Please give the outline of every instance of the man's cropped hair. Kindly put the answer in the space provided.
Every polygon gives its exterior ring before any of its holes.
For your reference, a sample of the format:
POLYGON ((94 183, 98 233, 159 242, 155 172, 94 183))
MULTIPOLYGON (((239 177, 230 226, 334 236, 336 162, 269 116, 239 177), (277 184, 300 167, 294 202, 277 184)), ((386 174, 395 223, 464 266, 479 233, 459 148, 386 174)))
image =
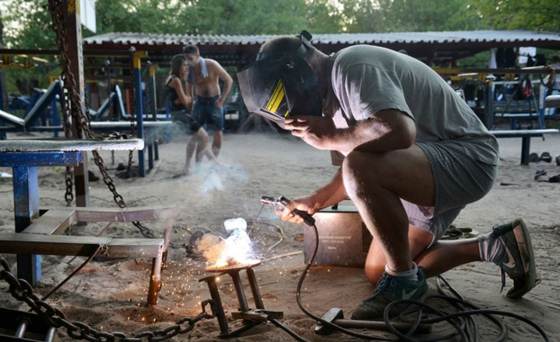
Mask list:
POLYGON ((183 53, 186 54, 193 54, 195 55, 199 53, 199 50, 197 46, 191 44, 183 47, 183 53))

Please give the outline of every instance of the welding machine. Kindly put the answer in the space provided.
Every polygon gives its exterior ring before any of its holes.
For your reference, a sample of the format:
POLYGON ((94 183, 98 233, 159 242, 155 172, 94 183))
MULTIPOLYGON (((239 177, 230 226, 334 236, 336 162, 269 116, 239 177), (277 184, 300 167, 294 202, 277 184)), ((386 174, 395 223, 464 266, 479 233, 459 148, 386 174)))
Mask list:
MULTIPOLYGON (((347 204, 324 209, 314 214, 319 235, 319 244, 317 253, 313 265, 321 265, 355 267, 363 267, 365 263, 368 251, 373 238, 371 234, 363 222, 355 206, 347 204)), ((304 224, 304 259, 306 264, 309 260, 315 247, 315 236, 312 228, 304 224)))

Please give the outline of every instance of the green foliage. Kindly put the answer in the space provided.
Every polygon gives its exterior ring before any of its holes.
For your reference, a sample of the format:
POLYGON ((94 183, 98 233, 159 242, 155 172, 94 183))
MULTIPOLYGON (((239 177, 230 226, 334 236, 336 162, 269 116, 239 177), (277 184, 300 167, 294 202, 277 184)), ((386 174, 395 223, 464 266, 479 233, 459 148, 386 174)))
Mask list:
MULTIPOLYGON (((304 28, 315 34, 324 33, 350 33, 424 31, 443 31, 489 29, 521 29, 560 32, 560 12, 557 0, 279 0, 272 1, 250 0, 96 0, 97 32, 83 31, 85 37, 111 32, 132 32, 207 35, 295 34, 304 28)), ((1 19, 7 25, 5 40, 9 48, 36 49, 56 49, 50 16, 45 7, 47 0, 11 0, 1 19)), ((480 56, 464 62, 479 64, 485 56, 480 56)))
POLYGON ((380 21, 379 28, 381 32, 400 32, 433 31, 473 30, 481 27, 478 15, 469 7, 470 0, 433 0, 429 1, 421 0, 378 0, 378 17, 380 21))
POLYGON ((558 0, 472 0, 475 8, 480 14, 483 21, 493 28, 498 29, 520 29, 540 31, 560 32, 560 9, 558 0))
MULTIPOLYGON (((178 33, 178 23, 177 18, 174 14, 178 13, 182 5, 178 2, 172 1, 146 0, 96 0, 97 34, 112 32, 133 32, 156 33, 178 33)), ((95 34, 88 31, 83 33, 85 37, 95 34)))
POLYGON ((53 49, 55 45, 55 34, 52 28, 50 15, 46 7, 47 1, 43 0, 21 0, 9 2, 6 12, 3 12, 2 22, 11 24, 5 32, 4 40, 6 45, 11 48, 28 49, 53 49))

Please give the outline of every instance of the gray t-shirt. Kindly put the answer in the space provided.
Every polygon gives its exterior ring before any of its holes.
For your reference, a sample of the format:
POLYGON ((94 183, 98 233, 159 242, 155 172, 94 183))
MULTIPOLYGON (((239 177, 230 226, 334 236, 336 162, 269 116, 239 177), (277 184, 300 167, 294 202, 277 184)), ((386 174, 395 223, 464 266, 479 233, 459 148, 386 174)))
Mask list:
POLYGON ((487 129, 471 109, 440 76, 429 67, 415 58, 384 48, 366 45, 358 45, 343 49, 329 57, 329 63, 332 67, 331 76, 331 86, 323 105, 323 114, 332 117, 337 128, 353 127, 359 121, 364 120, 376 112, 387 109, 395 109, 407 114, 415 121, 417 132, 416 141, 427 142, 448 141, 456 143, 464 149, 465 153, 474 159, 492 165, 498 165, 498 144, 496 139, 487 129))

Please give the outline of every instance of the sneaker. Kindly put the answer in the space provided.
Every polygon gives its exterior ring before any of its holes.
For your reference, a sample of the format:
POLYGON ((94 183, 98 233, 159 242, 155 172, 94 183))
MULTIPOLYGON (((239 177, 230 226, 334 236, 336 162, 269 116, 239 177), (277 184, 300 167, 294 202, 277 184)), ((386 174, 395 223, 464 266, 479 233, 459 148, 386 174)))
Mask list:
POLYGON ((514 281, 514 286, 507 293, 507 298, 516 299, 520 298, 531 290, 538 283, 533 250, 528 230, 522 219, 518 218, 512 222, 506 224, 494 226, 491 235, 502 244, 505 250, 507 258, 498 263, 501 269, 502 281, 502 291, 505 285, 505 273, 514 281))
MULTIPOLYGON (((385 309, 389 303, 398 300, 406 299, 417 300, 421 298, 427 292, 428 288, 422 267, 418 267, 418 280, 415 281, 407 278, 399 277, 395 277, 388 274, 384 273, 382 277, 377 284, 376 290, 372 296, 361 303, 352 315, 352 320, 373 320, 382 319, 385 309)), ((393 317, 406 309, 410 304, 404 303, 393 306, 389 313, 389 317, 393 317)))

